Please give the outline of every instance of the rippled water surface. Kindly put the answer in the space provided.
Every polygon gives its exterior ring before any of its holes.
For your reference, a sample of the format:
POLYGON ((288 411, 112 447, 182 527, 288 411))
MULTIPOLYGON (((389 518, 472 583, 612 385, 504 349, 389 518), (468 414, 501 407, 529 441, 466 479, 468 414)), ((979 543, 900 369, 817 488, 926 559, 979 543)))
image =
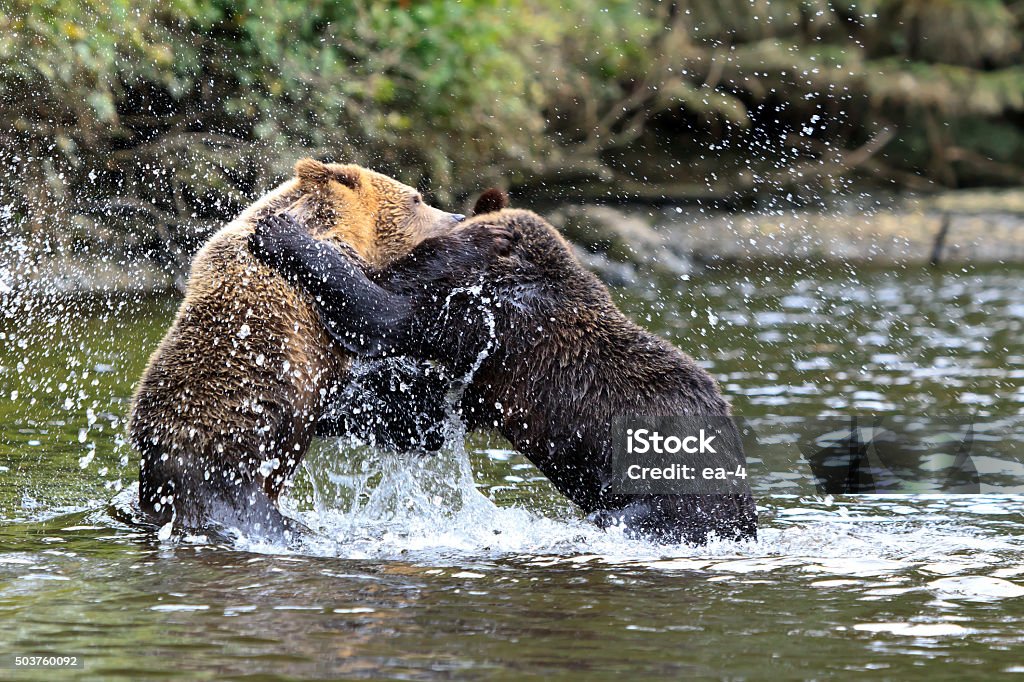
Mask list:
MULTIPOLYGON (((249 543, 224 546, 193 539, 162 542, 124 517, 137 468, 122 436, 129 392, 177 306, 175 298, 14 299, 7 297, 0 335, 0 659, 13 654, 74 654, 85 660, 85 668, 48 673, 0 670, 1 679, 250 679, 305 678, 516 679, 528 674, 593 679, 688 675, 735 678, 958 679, 1024 672, 1024 503, 1011 472, 977 496, 935 495, 819 497, 790 462, 772 461, 771 451, 749 452, 763 529, 758 543, 700 548, 648 546, 598 531, 582 522, 527 462, 496 437, 473 433, 463 449, 420 460, 378 455, 350 444, 318 443, 286 504, 321 534, 298 551, 249 543)), ((698 358, 718 377, 738 412, 766 429, 784 418, 856 413, 973 415, 996 425, 1011 445, 1024 436, 1024 271, 812 270, 738 269, 728 266, 695 277, 676 293, 619 292, 624 309, 698 358)), ((1012 448, 979 464, 997 471, 1012 448)))

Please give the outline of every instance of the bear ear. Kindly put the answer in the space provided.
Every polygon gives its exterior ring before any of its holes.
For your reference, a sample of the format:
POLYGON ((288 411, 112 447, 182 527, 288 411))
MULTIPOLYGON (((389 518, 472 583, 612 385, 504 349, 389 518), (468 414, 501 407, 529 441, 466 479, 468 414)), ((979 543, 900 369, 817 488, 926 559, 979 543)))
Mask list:
POLYGON ((473 210, 473 216, 499 211, 509 206, 509 200, 507 194, 503 191, 497 188, 489 188, 483 192, 477 200, 473 210))
POLYGON ((358 168, 349 166, 333 167, 311 158, 305 158, 298 161, 295 166, 295 174, 300 180, 313 184, 321 184, 331 180, 336 181, 353 189, 359 186, 361 179, 358 168))

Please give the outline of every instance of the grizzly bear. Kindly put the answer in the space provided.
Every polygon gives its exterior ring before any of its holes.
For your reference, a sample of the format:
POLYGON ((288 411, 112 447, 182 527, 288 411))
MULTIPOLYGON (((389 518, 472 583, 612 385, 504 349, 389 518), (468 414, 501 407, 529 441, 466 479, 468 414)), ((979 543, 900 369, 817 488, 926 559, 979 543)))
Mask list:
MULTIPOLYGON (((141 509, 157 523, 184 529, 240 528, 246 532, 280 538, 297 526, 278 511, 277 499, 316 435, 335 435, 345 420, 328 408, 348 376, 351 354, 325 331, 311 298, 249 254, 248 238, 260 218, 285 209, 300 217, 311 236, 334 244, 362 263, 381 268, 397 260, 424 240, 450 230, 465 217, 428 206, 416 190, 386 176, 354 165, 326 164, 305 158, 295 165, 295 177, 265 195, 206 242, 193 261, 185 298, 169 331, 151 357, 132 400, 129 423, 130 442, 141 455, 139 499, 141 509)), ((415 400, 414 392, 388 394, 388 399, 415 400)), ((392 428, 411 430, 408 421, 392 428)), ((400 416, 414 410, 392 409, 400 416)), ((430 405, 415 405, 415 410, 429 410, 430 405)), ((383 387, 390 379, 377 377, 383 387)))
MULTIPOLYGON (((625 495, 613 487, 611 423, 619 415, 725 418, 730 410, 714 379, 687 355, 630 321, 616 308, 605 286, 575 259, 566 241, 543 219, 530 211, 505 209, 476 216, 449 233, 425 240, 403 258, 368 278, 356 263, 332 246, 310 236, 292 215, 265 216, 251 239, 253 252, 319 300, 325 324, 342 343, 362 352, 405 354, 438 360, 471 377, 460 399, 461 414, 469 427, 495 427, 598 526, 623 526, 627 534, 660 542, 702 544, 713 536, 732 540, 756 538, 756 507, 745 481, 731 493, 625 495)), ((487 192, 477 205, 488 211, 505 205, 495 192, 487 192)))

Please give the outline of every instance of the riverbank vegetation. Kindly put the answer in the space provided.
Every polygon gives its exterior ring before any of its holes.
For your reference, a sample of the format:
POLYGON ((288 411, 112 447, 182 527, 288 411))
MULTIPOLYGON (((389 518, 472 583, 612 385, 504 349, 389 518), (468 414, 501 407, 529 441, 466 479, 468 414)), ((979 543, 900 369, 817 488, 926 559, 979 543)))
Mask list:
POLYGON ((475 190, 494 182, 510 185, 524 198, 712 202, 734 205, 817 202, 829 193, 856 186, 903 190, 1022 184, 1024 174, 1024 2, 1017 0, 682 0, 677 2, 488 0, 379 2, 282 0, 271 8, 255 0, 2 0, 0 9, 0 231, 40 237, 59 247, 135 250, 179 267, 208 233, 284 175, 300 155, 367 164, 424 189, 441 205, 454 208, 475 190))

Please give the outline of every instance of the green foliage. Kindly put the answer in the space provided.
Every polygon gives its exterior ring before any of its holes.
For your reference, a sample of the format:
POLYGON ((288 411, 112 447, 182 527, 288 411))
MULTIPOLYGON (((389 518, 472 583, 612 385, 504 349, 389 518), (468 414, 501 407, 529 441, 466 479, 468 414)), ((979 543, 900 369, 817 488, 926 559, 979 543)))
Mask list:
POLYGON ((500 179, 535 189, 554 182, 639 178, 752 192, 749 177, 792 176, 770 185, 781 192, 797 175, 778 165, 817 160, 829 173, 854 173, 844 159, 856 157, 865 173, 915 184, 914 173, 948 185, 1022 180, 1022 162, 1005 151, 1024 147, 1023 3, 1000 0, 719 0, 647 1, 435 0, 282 0, 270 6, 254 0, 0 0, 0 206, 14 212, 19 228, 74 243, 111 243, 186 256, 210 230, 284 175, 301 155, 363 163, 429 189, 442 204, 454 205, 472 191, 500 179), (888 129, 897 133, 884 158, 842 153, 862 146, 888 129), (645 151, 674 154, 670 163, 630 169, 616 161, 645 151), (753 142, 771 137, 777 148, 754 147, 753 142), (806 133, 812 116, 830 119, 806 133))

